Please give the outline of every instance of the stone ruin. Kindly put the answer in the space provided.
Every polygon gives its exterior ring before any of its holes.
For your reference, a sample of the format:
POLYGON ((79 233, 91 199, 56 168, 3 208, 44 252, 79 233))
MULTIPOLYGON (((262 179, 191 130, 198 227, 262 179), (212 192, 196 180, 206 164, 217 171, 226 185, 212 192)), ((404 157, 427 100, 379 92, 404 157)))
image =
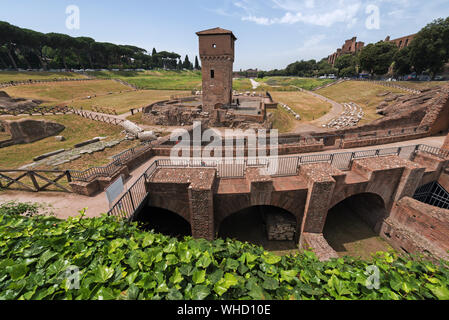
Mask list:
POLYGON ((10 140, 3 141, 0 145, 0 147, 4 147, 13 145, 18 144, 25 144, 30 143, 52 136, 56 135, 64 130, 66 127, 60 124, 44 120, 22 119, 23 120, 12 121, 4 120, 0 122, 4 128, 7 133, 11 136, 10 140))
POLYGON ((14 109, 31 108, 38 107, 42 102, 43 101, 36 100, 32 100, 21 98, 11 98, 6 92, 2 91, 0 91, 0 112, 2 109, 9 110, 14 109))
POLYGON ((215 110, 215 116, 213 117, 210 112, 204 111, 202 101, 202 95, 195 96, 153 103, 145 108, 143 114, 143 120, 151 125, 174 126, 190 126, 197 121, 207 122, 211 125, 219 127, 226 127, 242 129, 255 128, 266 128, 270 125, 266 118, 266 109, 267 105, 274 102, 267 97, 255 94, 234 92, 232 103, 228 106, 221 106, 215 110))
POLYGON ((423 90, 421 94, 417 95, 405 95, 387 94, 385 100, 378 107, 378 113, 385 117, 373 122, 373 124, 387 122, 398 122, 398 127, 403 126, 427 126, 432 127, 432 134, 449 129, 449 84, 431 89, 423 90))
POLYGON ((375 131, 390 130, 411 127, 429 128, 429 134, 434 135, 449 130, 449 84, 425 90, 420 95, 400 95, 388 93, 383 94, 386 100, 378 106, 378 113, 384 116, 367 124, 355 127, 343 128, 327 132, 331 134, 339 135, 343 134, 362 133, 375 131))
POLYGON ((293 241, 295 237, 296 229, 296 222, 294 217, 284 214, 275 212, 268 214, 265 218, 266 222, 267 236, 269 241, 293 241))

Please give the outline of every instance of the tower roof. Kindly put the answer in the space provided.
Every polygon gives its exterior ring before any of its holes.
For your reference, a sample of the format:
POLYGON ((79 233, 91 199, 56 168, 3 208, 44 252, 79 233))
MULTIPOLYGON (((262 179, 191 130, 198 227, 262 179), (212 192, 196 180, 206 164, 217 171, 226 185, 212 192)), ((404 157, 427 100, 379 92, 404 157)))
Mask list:
POLYGON ((233 33, 232 31, 224 29, 217 27, 218 28, 214 28, 202 31, 195 33, 199 36, 204 35, 213 35, 230 34, 233 38, 234 40, 238 40, 237 39, 233 33))

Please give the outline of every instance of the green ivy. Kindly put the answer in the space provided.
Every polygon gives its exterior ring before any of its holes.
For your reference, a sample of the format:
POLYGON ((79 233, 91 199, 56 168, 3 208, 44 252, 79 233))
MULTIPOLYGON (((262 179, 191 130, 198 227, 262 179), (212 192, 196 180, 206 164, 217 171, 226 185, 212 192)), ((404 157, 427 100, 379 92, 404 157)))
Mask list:
POLYGON ((290 300, 303 299, 411 299, 449 299, 449 270, 447 262, 442 261, 437 265, 425 260, 398 256, 393 253, 377 253, 370 262, 347 257, 321 263, 311 251, 293 256, 278 257, 267 252, 262 248, 239 242, 219 239, 212 242, 187 238, 181 241, 158 234, 140 231, 136 225, 105 216, 84 220, 83 215, 65 220, 44 216, 27 217, 3 211, 0 217, 0 300, 79 299, 145 299, 194 300, 211 299, 286 299, 290 300), (380 273, 379 288, 367 289, 367 266, 377 266, 380 273), (72 266, 79 268, 79 289, 72 289, 65 270, 72 266))

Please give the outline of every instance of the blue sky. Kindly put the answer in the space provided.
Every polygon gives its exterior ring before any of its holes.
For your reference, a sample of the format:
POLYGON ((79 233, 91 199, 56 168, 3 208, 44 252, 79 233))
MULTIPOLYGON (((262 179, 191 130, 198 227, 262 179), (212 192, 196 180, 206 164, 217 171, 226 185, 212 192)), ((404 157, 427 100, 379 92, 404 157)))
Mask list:
POLYGON ((73 36, 90 36, 98 41, 134 45, 150 50, 154 47, 159 51, 166 50, 189 55, 192 61, 198 50, 198 41, 195 32, 219 26, 233 31, 237 37, 235 70, 250 68, 268 69, 281 68, 294 61, 304 59, 320 59, 332 53, 343 44, 344 40, 357 36, 359 41, 369 43, 383 40, 388 34, 393 38, 415 33, 428 23, 437 18, 449 16, 449 1, 445 0, 333 0, 187 0, 127 0, 123 1, 89 0, 0 0, 0 19, 19 26, 43 32, 55 32, 66 33, 73 36), (80 10, 80 30, 70 30, 66 28, 66 9, 67 5, 77 5, 80 10), (366 21, 374 11, 366 11, 373 6, 379 9, 379 29, 367 28, 366 21))

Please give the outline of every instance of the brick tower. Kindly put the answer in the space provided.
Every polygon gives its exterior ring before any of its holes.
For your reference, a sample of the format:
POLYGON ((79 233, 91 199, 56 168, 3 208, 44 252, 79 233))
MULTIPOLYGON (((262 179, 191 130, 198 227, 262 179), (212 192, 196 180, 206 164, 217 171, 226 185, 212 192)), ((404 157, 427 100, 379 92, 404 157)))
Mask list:
POLYGON ((203 102, 203 111, 210 113, 212 118, 216 120, 219 108, 223 105, 229 105, 232 101, 232 81, 233 77, 234 49, 234 44, 237 39, 231 31, 220 28, 206 30, 197 33, 199 40, 199 45, 200 57, 202 65, 202 80, 203 102))

